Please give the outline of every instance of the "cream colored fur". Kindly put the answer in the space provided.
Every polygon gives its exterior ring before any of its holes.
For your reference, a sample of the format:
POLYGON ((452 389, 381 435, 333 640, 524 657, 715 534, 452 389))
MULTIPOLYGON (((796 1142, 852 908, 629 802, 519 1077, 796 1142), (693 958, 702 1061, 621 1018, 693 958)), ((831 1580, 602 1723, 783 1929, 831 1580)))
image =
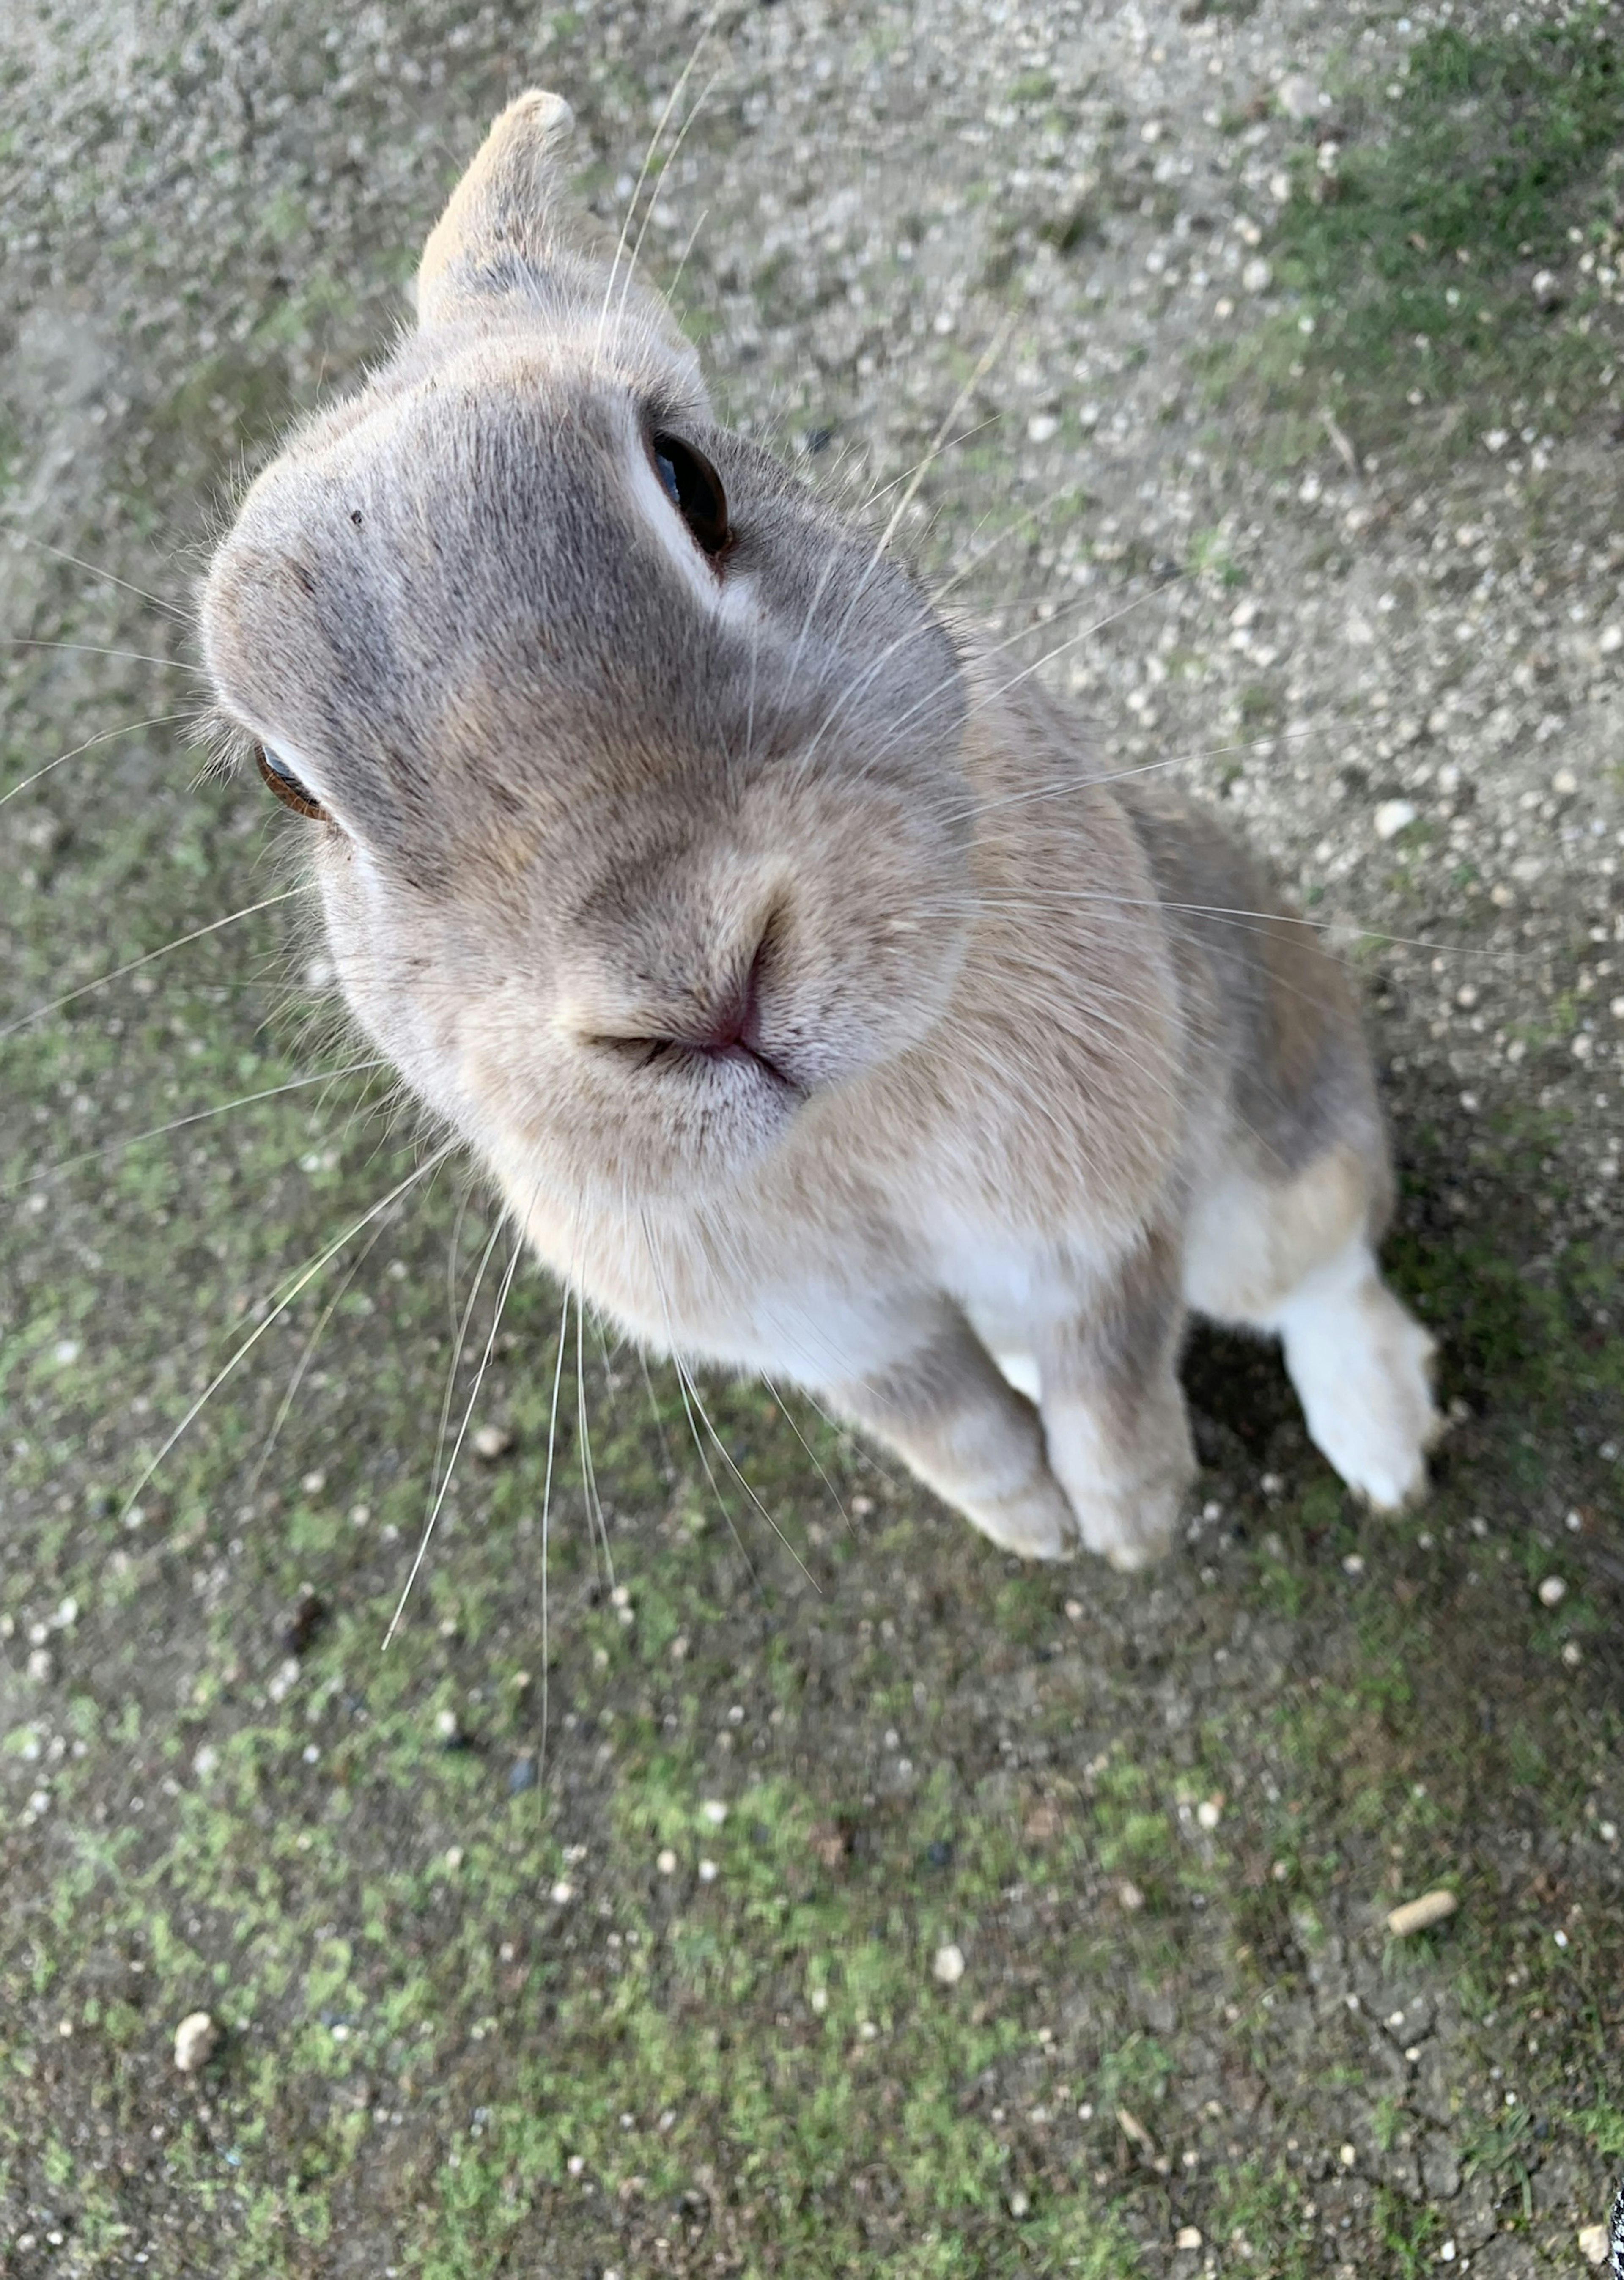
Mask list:
POLYGON ((328 936, 351 1008, 411 1083, 485 1159, 539 1255, 647 1346, 800 1382, 885 1441, 997 1544, 1051 1559, 1081 1545, 1130 1568, 1166 1548, 1195 1467, 1175 1368, 1188 1306, 1281 1336, 1313 1435, 1353 1487, 1384 1506, 1419 1492, 1434 1430, 1426 1337, 1380 1282, 1374 1262, 1391 1186, 1367 1055, 1342 975, 1297 920, 1236 926, 1206 912, 1273 910, 1268 885, 1212 821, 1170 796, 1105 782, 1078 729, 1027 682, 1018 696, 888 557, 712 417, 691 350, 567 197, 564 104, 533 94, 502 115, 427 246, 417 334, 355 397, 310 423, 258 481, 213 565, 203 612, 205 650, 225 711, 327 811, 312 836, 328 936), (713 557, 657 466, 663 436, 708 459, 727 491, 732 543, 713 557))

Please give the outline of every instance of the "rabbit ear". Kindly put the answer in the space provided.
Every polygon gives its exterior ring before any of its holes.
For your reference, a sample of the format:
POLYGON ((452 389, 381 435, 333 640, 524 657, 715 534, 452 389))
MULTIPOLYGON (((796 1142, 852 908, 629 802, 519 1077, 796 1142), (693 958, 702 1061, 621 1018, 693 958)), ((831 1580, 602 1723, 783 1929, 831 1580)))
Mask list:
POLYGON ((527 288, 535 292, 565 257, 605 258, 599 226, 576 203, 566 179, 573 118, 568 103, 554 93, 532 90, 519 96, 500 114, 458 186, 426 244, 416 281, 419 325, 427 327, 473 314, 480 304, 527 288))

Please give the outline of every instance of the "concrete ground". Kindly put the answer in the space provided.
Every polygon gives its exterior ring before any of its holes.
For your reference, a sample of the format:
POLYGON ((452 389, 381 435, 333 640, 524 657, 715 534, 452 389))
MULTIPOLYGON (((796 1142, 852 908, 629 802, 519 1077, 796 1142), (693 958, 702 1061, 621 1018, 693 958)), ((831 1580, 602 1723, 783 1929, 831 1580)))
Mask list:
POLYGON ((613 0, 571 9, 90 4, 19 13, 0 35, 0 481, 6 669, 0 799, 0 2268, 19 2275, 826 2275, 1574 2274, 1624 2154, 1619 1172, 1624 1013, 1623 539, 1619 535, 1624 27, 1612 12, 1188 1, 1184 7, 771 2, 699 12, 613 0), (1311 1447, 1272 1352, 1199 1333, 1185 1369, 1205 1468, 1180 1556, 1150 1576, 1021 1570, 812 1413, 750 1386, 704 1389, 718 1431, 781 1535, 700 1463, 675 1382, 570 1319, 544 1622, 540 1514, 560 1307, 539 1276, 514 1284, 481 1402, 490 1455, 462 1463, 404 1633, 380 1652, 435 1477, 442 1405, 461 1409, 490 1329, 489 1199, 452 1165, 357 1233, 260 1338, 142 1486, 148 1464, 277 1296, 422 1160, 421 1139, 350 1038, 297 897, 297 830, 253 782, 204 774, 190 596, 240 476, 390 335, 424 231, 493 112, 527 83, 558 86, 579 112, 584 191, 618 221, 677 76, 693 63, 637 212, 731 416, 852 504, 928 465, 903 532, 920 569, 1089 714, 1120 766, 1172 764, 1263 848, 1361 976, 1404 1172, 1390 1270, 1439 1336, 1452 1425, 1426 1511, 1380 1524, 1358 1513, 1311 1447), (1395 1902, 1443 1887, 1457 1912, 1405 1940, 1384 1929, 1395 1902))

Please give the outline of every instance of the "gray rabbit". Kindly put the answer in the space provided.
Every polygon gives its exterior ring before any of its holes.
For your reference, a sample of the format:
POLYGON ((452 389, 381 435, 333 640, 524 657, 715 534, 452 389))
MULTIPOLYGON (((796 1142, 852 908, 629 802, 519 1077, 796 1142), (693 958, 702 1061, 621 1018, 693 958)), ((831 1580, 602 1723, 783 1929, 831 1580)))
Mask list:
POLYGON ((482 1157, 539 1255, 646 1346, 797 1381, 882 1440, 998 1545, 1041 1558, 1085 1547, 1131 1568, 1166 1548, 1196 1465, 1175 1366, 1188 1310, 1279 1336, 1313 1437, 1351 1486, 1382 1510, 1419 1495, 1435 1430, 1428 1336, 1382 1282, 1374 1255, 1393 1195, 1384 1129, 1357 1013, 1338 968, 1213 820, 1165 791, 1104 778, 1064 712, 951 625, 873 536, 810 495, 766 452, 716 426, 692 348, 568 193, 568 107, 532 92, 503 112, 426 246, 416 332, 360 391, 306 425, 253 486, 212 565, 203 610, 205 652, 225 716, 253 742, 270 789, 313 823, 312 853, 333 958, 353 1013, 417 1093, 482 1157))

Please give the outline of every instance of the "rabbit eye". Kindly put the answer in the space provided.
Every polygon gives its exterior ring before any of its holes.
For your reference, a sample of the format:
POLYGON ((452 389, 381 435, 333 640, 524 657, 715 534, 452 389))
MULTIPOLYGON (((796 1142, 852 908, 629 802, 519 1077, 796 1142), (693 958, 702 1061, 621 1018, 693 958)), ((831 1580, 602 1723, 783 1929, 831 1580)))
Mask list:
POLYGON ((262 744, 253 748, 259 772, 266 784, 282 804, 299 815, 314 820, 330 820, 327 812, 296 777, 273 760, 262 744))
POLYGON ((703 456, 673 435, 657 432, 650 439, 651 452, 659 478, 699 548, 712 558, 720 555, 731 540, 725 489, 715 470, 703 456))

